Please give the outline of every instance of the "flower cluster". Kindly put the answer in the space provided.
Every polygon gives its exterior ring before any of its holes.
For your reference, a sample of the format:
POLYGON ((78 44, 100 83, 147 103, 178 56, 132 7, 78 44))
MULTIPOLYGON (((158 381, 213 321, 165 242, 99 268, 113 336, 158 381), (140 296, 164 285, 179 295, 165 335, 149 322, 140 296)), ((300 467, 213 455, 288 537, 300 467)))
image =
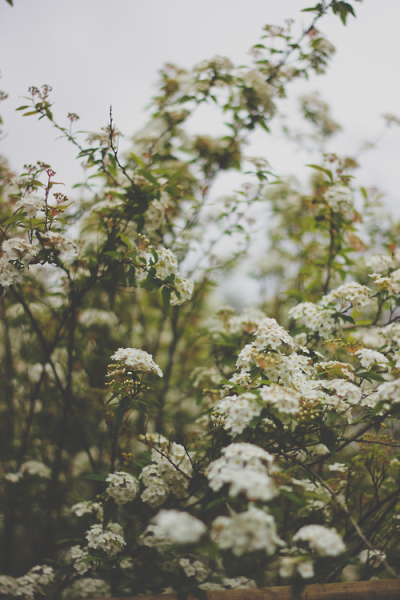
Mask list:
POLYGON ((299 530, 293 537, 293 542, 307 542, 310 548, 316 552, 319 556, 337 556, 345 551, 346 547, 340 536, 335 529, 329 529, 320 525, 306 525, 299 530))
POLYGON ((190 458, 182 445, 170 442, 162 436, 153 434, 153 436, 146 436, 145 441, 151 444, 152 448, 151 457, 154 464, 149 465, 143 468, 140 477, 140 479, 146 488, 141 495, 141 499, 152 507, 156 507, 162 504, 171 492, 177 498, 181 498, 185 496, 193 470, 190 458))
POLYGON ((284 542, 278 537, 274 518, 269 514, 264 511, 251 505, 246 512, 235 514, 231 517, 218 516, 212 523, 211 537, 222 550, 230 549, 236 556, 240 556, 246 553, 258 550, 263 550, 269 555, 274 554, 278 546, 283 546, 284 542))
POLYGON ((97 550, 103 551, 106 555, 111 556, 121 552, 125 545, 122 527, 117 523, 109 523, 105 529, 99 524, 92 525, 90 529, 86 534, 86 538, 88 543, 88 547, 97 550))
POLYGON ((1 248, 2 252, 0 259, 0 285, 9 286, 22 282, 22 277, 21 270, 29 265, 38 253, 38 249, 26 241, 20 238, 11 238, 4 241, 1 248))
POLYGON ((107 477, 106 481, 110 483, 106 490, 109 496, 113 498, 118 505, 121 505, 131 501, 136 497, 139 491, 139 482, 130 474, 123 472, 116 472, 111 474, 107 477))
POLYGON ((225 485, 229 485, 229 494, 234 497, 241 493, 245 494, 249 500, 257 500, 270 501, 277 493, 274 482, 269 473, 277 469, 273 464, 273 456, 258 446, 247 443, 234 443, 223 449, 221 458, 210 463, 206 473, 211 489, 218 491, 225 485))
POLYGON ((37 594, 44 594, 47 586, 54 580, 55 574, 53 568, 48 566, 35 566, 26 574, 18 578, 14 578, 7 576, 0 576, 0 594, 5 596, 22 597, 26 600, 33 600, 37 594))
POLYGON ((198 542, 205 533, 207 529, 203 522, 186 512, 174 510, 161 510, 154 519, 155 528, 154 529, 154 535, 163 537, 169 540, 173 544, 190 544, 198 542))
MULTIPOLYGON (((119 348, 111 357, 111 359, 116 362, 122 367, 127 370, 139 373, 153 373, 163 378, 163 374, 160 368, 154 361, 151 355, 143 350, 134 348, 119 348)), ((112 371, 109 375, 110 376, 114 375, 112 371)))

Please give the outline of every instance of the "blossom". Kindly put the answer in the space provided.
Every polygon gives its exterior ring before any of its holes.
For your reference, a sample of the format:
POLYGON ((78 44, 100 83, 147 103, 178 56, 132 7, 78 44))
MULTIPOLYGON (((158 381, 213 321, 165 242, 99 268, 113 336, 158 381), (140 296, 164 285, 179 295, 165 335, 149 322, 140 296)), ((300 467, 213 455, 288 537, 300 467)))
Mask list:
POLYGON ((206 472, 211 489, 218 491, 226 484, 230 485, 229 494, 234 497, 243 492, 249 500, 259 500, 268 501, 272 499, 277 493, 273 480, 270 476, 269 471, 277 470, 273 465, 273 456, 261 448, 252 444, 246 443, 231 444, 223 449, 221 458, 211 462, 206 472))
POLYGON ((276 385, 272 385, 268 386, 262 386, 259 391, 262 400, 276 409, 278 413, 285 415, 298 413, 300 409, 300 394, 292 389, 276 385))
POLYGON ((86 534, 86 538, 88 543, 88 547, 91 548, 104 551, 109 556, 120 553, 125 545, 122 527, 116 523, 109 523, 104 530, 102 526, 98 524, 93 525, 86 534))
POLYGON ((275 319, 271 318, 264 318, 260 323, 255 333, 256 339, 253 345, 257 350, 261 350, 268 346, 274 349, 283 344, 286 344, 292 347, 294 344, 293 338, 289 335, 285 329, 279 325, 275 319))
POLYGON ((197 543, 207 530, 203 522, 186 512, 174 510, 161 510, 154 519, 155 527, 155 534, 166 536, 173 543, 182 544, 197 543))
POLYGON ((45 203, 44 199, 39 197, 33 196, 28 196, 22 198, 16 202, 15 207, 16 211, 21 210, 26 213, 27 218, 32 218, 39 217, 37 213, 45 210, 45 203))
POLYGON ((83 575, 88 571, 90 567, 90 563, 86 562, 85 560, 88 556, 87 550, 83 549, 78 545, 77 545, 70 548, 68 553, 68 557, 72 559, 73 563, 73 567, 79 575, 83 575))
POLYGON ((325 200, 332 210, 338 212, 342 212, 347 210, 353 206, 353 195, 351 190, 347 187, 338 183, 336 183, 329 188, 325 195, 325 200))
POLYGON ((359 310, 365 308, 370 302, 370 295, 372 295, 372 291, 366 286, 353 281, 340 286, 338 289, 333 290, 322 298, 321 303, 324 307, 338 300, 341 300, 342 306, 345 302, 349 302, 354 307, 359 310))
POLYGON ((221 549, 231 549, 236 556, 240 556, 246 553, 258 550, 264 550, 269 555, 274 554, 278 545, 283 546, 284 542, 277 536, 276 525, 273 516, 251 505, 248 510, 243 513, 235 514, 231 517, 218 516, 212 523, 211 537, 221 549))
POLYGON ((154 373, 163 378, 163 374, 160 368, 154 361, 151 355, 144 350, 132 348, 119 348, 111 357, 111 359, 118 362, 132 370, 132 371, 144 373, 154 373))
POLYGON ((103 508, 100 504, 96 502, 87 501, 83 501, 73 505, 70 509, 71 513, 75 514, 78 517, 88 514, 96 514, 97 518, 102 519, 103 513, 103 508))
POLYGON ((218 402, 214 409, 214 414, 223 417, 224 421, 224 428, 231 431, 234 434, 240 434, 249 424, 253 417, 258 416, 263 408, 257 396, 252 393, 245 393, 238 396, 228 396, 218 402))
POLYGON ((301 541, 308 542, 311 549, 316 551, 321 556, 336 556, 344 552, 346 548, 344 543, 335 529, 329 529, 320 525, 306 525, 299 530, 293 537, 293 542, 301 541))
POLYGON ((380 352, 364 348, 363 348, 356 351, 354 355, 358 356, 362 366, 365 368, 369 369, 374 363, 382 367, 387 367, 389 360, 380 352))
POLYGON ((113 498, 118 505, 121 505, 131 501, 137 496, 139 489, 139 482, 130 474, 123 472, 116 472, 111 474, 107 477, 106 481, 110 483, 106 490, 109 496, 113 498))

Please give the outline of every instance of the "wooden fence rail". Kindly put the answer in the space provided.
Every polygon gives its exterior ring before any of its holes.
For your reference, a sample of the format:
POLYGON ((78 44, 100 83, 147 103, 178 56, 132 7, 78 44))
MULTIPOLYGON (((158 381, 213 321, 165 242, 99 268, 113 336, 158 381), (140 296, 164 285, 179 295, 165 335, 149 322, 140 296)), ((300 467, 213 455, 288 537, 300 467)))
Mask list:
MULTIPOLYGON (((372 580, 368 581, 341 583, 307 585, 301 596, 301 600, 400 600, 400 580, 372 580)), ((292 600, 291 588, 287 586, 266 588, 233 590, 211 591, 207 592, 208 600, 292 600)), ((176 594, 162 594, 151 596, 134 596, 119 598, 96 598, 91 600, 176 600, 176 594)), ((194 596, 189 596, 187 600, 197 600, 194 596)))

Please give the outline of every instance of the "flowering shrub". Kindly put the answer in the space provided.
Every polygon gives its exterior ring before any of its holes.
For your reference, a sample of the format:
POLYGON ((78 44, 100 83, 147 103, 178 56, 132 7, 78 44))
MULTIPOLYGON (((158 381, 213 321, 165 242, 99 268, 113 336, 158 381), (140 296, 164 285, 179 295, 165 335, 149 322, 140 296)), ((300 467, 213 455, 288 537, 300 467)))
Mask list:
MULTIPOLYGON (((208 590, 291 584, 300 591, 305 582, 399 576, 400 462, 398 458, 400 402, 400 254, 396 247, 400 227, 390 219, 377 231, 378 201, 363 188, 358 198, 353 178, 354 160, 327 153, 313 169, 309 192, 304 194, 289 181, 277 181, 265 159, 245 156, 252 131, 261 128, 267 136, 281 98, 292 81, 311 72, 323 72, 334 49, 316 28, 318 20, 331 10, 343 20, 355 12, 351 4, 334 0, 305 10, 314 13, 308 28, 296 39, 288 22, 285 27, 265 26, 262 43, 253 46, 251 66, 235 67, 228 58, 216 56, 187 71, 171 64, 164 67, 149 124, 134 137, 132 152, 121 158, 112 113, 108 127, 85 142, 53 117, 49 86, 33 88, 22 110, 50 121, 76 148, 92 175, 81 185, 82 199, 72 202, 59 192, 50 164, 29 165, 20 177, 13 176, 2 162, 0 255, 2 388, 0 396, 2 423, 2 558, 5 574, 0 576, 0 597, 82 598, 177 591, 183 600, 190 592, 203 599, 208 590), (236 265, 252 239, 253 209, 256 204, 260 221, 266 205, 270 221, 268 263, 254 265, 256 276, 271 289, 260 305, 238 314, 227 306, 215 311, 212 286, 236 265), (186 121, 202 104, 212 104, 223 113, 228 133, 220 138, 186 133, 186 121), (212 185, 223 171, 246 169, 246 182, 236 195, 215 199, 212 185), (235 249, 227 258, 218 249, 226 236, 235 239, 235 249)), ((327 107, 317 99, 302 98, 304 116, 314 124, 320 140, 330 137, 338 127, 328 119, 327 107)))

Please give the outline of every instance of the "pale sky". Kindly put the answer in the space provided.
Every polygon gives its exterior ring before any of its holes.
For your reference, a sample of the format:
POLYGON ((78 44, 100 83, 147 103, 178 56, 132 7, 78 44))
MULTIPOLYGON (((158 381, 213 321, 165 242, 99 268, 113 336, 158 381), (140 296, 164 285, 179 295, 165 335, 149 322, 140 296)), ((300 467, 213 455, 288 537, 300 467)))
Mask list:
MULTIPOLYGON (((107 123, 109 107, 112 103, 116 125, 128 137, 145 124, 144 109, 155 89, 157 71, 165 61, 189 67, 216 54, 228 56, 237 64, 248 61, 248 49, 257 42, 265 23, 282 24, 285 18, 293 18, 306 25, 311 15, 299 11, 316 3, 304 0, 206 0, 199 2, 184 0, 14 0, 14 8, 0 0, 0 66, 2 74, 0 88, 10 95, 0 106, 4 122, 4 136, 0 143, 0 152, 9 158, 12 168, 18 171, 25 164, 42 160, 51 164, 60 180, 66 182, 66 192, 80 177, 80 170, 74 158, 75 150, 64 140, 56 140, 57 134, 48 124, 33 117, 23 117, 14 109, 21 104, 29 86, 52 85, 55 117, 66 126, 65 116, 69 112, 80 114, 79 128, 95 132, 107 123)), ((333 117, 344 126, 344 131, 333 141, 331 149, 346 154, 356 152, 364 140, 374 140, 384 130, 381 115, 389 112, 400 116, 400 101, 398 25, 400 21, 400 0, 365 0, 354 4, 358 19, 349 17, 347 27, 343 27, 338 17, 330 16, 321 20, 319 28, 338 49, 326 75, 296 84, 289 90, 291 97, 316 90, 331 104, 333 117)), ((378 149, 369 152, 362 157, 363 168, 357 173, 357 185, 376 185, 387 194, 387 203, 400 215, 400 128, 388 130, 378 149)), ((263 153, 281 175, 295 172, 301 179, 306 172, 304 165, 313 161, 307 153, 290 150, 281 138, 257 145, 257 154, 263 153)), ((291 106, 282 102, 278 108, 283 112, 291 106)), ((199 120, 197 126, 206 130, 208 124, 199 120)))

